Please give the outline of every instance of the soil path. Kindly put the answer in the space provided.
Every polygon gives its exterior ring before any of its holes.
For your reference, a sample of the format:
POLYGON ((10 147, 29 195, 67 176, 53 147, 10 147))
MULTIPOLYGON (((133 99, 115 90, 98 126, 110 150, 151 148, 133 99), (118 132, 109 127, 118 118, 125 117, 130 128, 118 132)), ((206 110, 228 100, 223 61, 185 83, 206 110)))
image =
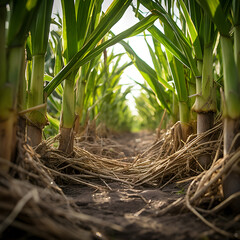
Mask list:
MULTIPOLYGON (((100 219, 104 222, 117 225, 120 228, 117 230, 113 230, 107 227, 96 231, 96 239, 123 240, 185 240, 193 239, 204 240, 225 239, 215 233, 190 212, 182 209, 176 209, 165 214, 158 214, 160 209, 166 207, 177 199, 183 197, 183 193, 186 186, 169 185, 162 189, 150 188, 146 186, 140 186, 135 188, 118 182, 109 181, 105 183, 108 187, 108 190, 97 191, 86 186, 72 185, 64 186, 63 189, 67 196, 72 197, 82 212, 89 215, 94 216, 100 219)), ((127 133, 119 135, 115 135, 110 138, 118 144, 118 151, 127 156, 132 156, 143 152, 154 141, 155 135, 146 131, 139 133, 127 133)), ((98 184, 104 183, 99 181, 98 184)))

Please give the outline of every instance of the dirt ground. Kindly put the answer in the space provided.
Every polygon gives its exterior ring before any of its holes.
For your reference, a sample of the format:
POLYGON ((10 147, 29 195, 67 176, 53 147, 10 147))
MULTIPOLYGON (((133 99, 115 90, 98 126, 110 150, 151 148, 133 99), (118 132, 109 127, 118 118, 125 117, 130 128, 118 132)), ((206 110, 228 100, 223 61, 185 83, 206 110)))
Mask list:
MULTIPOLYGON (((99 185, 106 185, 108 190, 96 190, 86 186, 73 185, 61 186, 66 195, 73 199, 82 212, 100 219, 107 224, 116 224, 116 230, 109 230, 107 226, 100 231, 96 231, 96 239, 123 240, 127 239, 132 240, 158 240, 163 239, 185 240, 194 239, 203 240, 228 239, 216 233, 202 222, 195 215, 183 208, 176 208, 164 214, 160 214, 160 210, 163 209, 176 200, 184 196, 184 191, 186 190, 187 184, 180 186, 173 184, 168 185, 162 189, 151 188, 147 186, 132 187, 122 183, 104 180, 104 183, 99 181, 95 182, 99 185)), ((155 137, 153 133, 145 132, 140 133, 115 135, 110 138, 117 142, 122 148, 122 154, 126 156, 135 156, 143 151, 153 143, 155 137)))
MULTIPOLYGON (((39 146, 38 151, 26 146, 19 148, 19 157, 22 169, 17 165, 16 170, 12 169, 13 176, 3 176, 0 180, 0 239, 6 240, 21 239, 52 239, 121 240, 230 240, 230 238, 219 234, 204 223, 187 208, 184 201, 172 208, 172 204, 185 198, 190 182, 178 184, 172 181, 163 187, 152 184, 148 182, 138 184, 126 180, 130 174, 126 170, 126 178, 120 179, 113 165, 123 165, 123 173, 128 165, 122 164, 142 157, 153 146, 161 147, 162 141, 155 143, 156 137, 154 133, 148 132, 139 133, 130 133, 112 134, 105 138, 94 136, 82 135, 75 138, 75 151, 72 156, 64 157, 56 148, 46 148, 46 145, 39 146), (71 181, 75 175, 79 174, 83 177, 81 181, 71 181), (113 177, 107 174, 100 173, 111 173, 113 177), (63 168, 63 172, 56 171, 63 168), (77 161, 73 158, 78 156, 77 161), (47 172, 53 174, 48 176, 47 172), (73 169, 73 165, 78 168, 73 169), (105 171, 95 171, 100 169, 105 171)), ((222 230, 227 231, 227 236, 237 236, 233 239, 240 239, 240 215, 231 213, 227 208, 211 215, 202 214, 210 223, 222 230)), ((213 208, 208 201, 202 209, 213 208)), ((145 165, 141 166, 145 171, 145 165)))

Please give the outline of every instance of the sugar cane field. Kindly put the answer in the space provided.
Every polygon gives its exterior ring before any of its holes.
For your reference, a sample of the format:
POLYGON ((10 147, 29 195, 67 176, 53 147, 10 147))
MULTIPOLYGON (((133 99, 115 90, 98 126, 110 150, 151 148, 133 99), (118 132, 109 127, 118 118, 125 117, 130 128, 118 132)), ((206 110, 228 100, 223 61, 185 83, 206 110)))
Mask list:
POLYGON ((170 240, 221 240, 240 239, 240 0, 20 0, 0 0, 0 239, 105 240, 170 240))

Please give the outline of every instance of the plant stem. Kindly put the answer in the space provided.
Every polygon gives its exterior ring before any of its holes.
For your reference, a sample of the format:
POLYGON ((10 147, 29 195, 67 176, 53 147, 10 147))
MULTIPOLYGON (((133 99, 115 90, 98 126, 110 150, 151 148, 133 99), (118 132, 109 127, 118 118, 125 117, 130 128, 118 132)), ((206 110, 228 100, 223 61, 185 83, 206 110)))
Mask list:
MULTIPOLYGON (((239 49, 239 32, 236 30, 235 32, 236 36, 234 36, 235 44, 235 59, 234 55, 232 42, 230 37, 221 36, 220 38, 222 51, 223 63, 224 87, 224 107, 225 105, 224 114, 224 156, 228 155, 231 152, 235 151, 240 145, 240 141, 239 136, 234 143, 235 138, 240 131, 240 88, 239 69, 237 69, 237 65, 239 67, 238 53, 239 49)), ((223 178, 223 189, 224 197, 226 198, 235 193, 240 191, 240 183, 239 164, 239 160, 223 178)), ((240 211, 239 202, 239 197, 230 203, 233 210, 238 212, 240 211)))
POLYGON ((200 70, 201 70, 202 75, 196 78, 196 85, 197 95, 195 103, 193 108, 197 113, 201 113, 216 112, 216 97, 214 85, 213 74, 213 58, 212 43, 205 45, 204 50, 203 63, 202 65, 199 61, 198 68, 200 70))
POLYGON ((176 95, 173 91, 172 96, 172 114, 173 112, 172 116, 171 114, 172 124, 174 124, 178 121, 179 109, 178 104, 178 100, 176 95))
MULTIPOLYGON (((43 92, 44 70, 44 63, 45 59, 44 55, 40 54, 42 55, 37 55, 33 56, 32 62, 33 66, 32 68, 31 83, 29 95, 28 100, 28 108, 30 108, 38 105, 43 104, 43 92)), ((47 122, 46 115, 46 108, 43 108, 33 111, 27 115, 29 120, 28 123, 28 136, 30 139, 30 143, 33 147, 34 146, 38 145, 42 140, 42 130, 44 126, 45 126, 47 122)))
POLYGON ((188 103, 179 101, 179 110, 180 118, 180 122, 185 123, 189 123, 190 117, 190 112, 189 108, 188 103))
MULTIPOLYGON (((25 62, 25 49, 23 49, 23 55, 21 70, 19 78, 19 85, 18 98, 17 111, 18 113, 21 111, 26 109, 27 105, 26 101, 27 93, 26 88, 25 69, 26 65, 25 62)), ((18 115, 18 130, 24 138, 25 140, 26 120, 25 116, 18 115)))
POLYGON ((75 127, 75 131, 77 134, 79 130, 79 126, 82 120, 83 110, 84 105, 85 89, 86 85, 86 81, 80 77, 79 80, 77 88, 76 100, 76 104, 75 111, 77 117, 76 118, 75 127))
MULTIPOLYGON (((216 112, 216 93, 214 85, 213 72, 213 43, 210 41, 204 45, 203 61, 198 61, 197 66, 198 64, 198 71, 202 74, 196 78, 196 87, 197 93, 196 100, 193 107, 194 111, 197 112, 197 135, 205 132, 212 128, 214 123, 214 112, 216 112)), ((210 165, 212 160, 210 154, 202 154, 198 159, 201 166, 206 170, 210 165)), ((201 143, 207 142, 209 141, 209 137, 202 139, 201 143)))
POLYGON ((224 117, 228 117, 232 119, 236 119, 240 118, 240 83, 238 75, 238 72, 234 57, 233 47, 231 38, 226 37, 221 35, 220 42, 221 40, 222 56, 223 61, 224 91, 225 103, 224 103, 226 108, 224 110, 224 117))
POLYGON ((179 100, 179 109, 180 119, 182 134, 182 140, 185 142, 190 134, 191 134, 192 130, 190 123, 189 125, 190 115, 190 110, 187 102, 180 102, 179 100))
POLYGON ((75 75, 76 74, 71 74, 65 81, 64 91, 63 95, 62 114, 62 119, 61 126, 65 128, 72 128, 73 126, 74 121, 75 117, 75 113, 74 108, 75 110, 75 103, 74 105, 75 99, 74 91, 75 75))
POLYGON ((5 28, 6 10, 6 6, 4 5, 0 5, 0 88, 2 87, 6 80, 6 56, 5 39, 5 28))
MULTIPOLYGON (((12 149, 14 148, 13 144, 14 145, 12 137, 14 134, 14 130, 13 126, 16 121, 15 115, 12 111, 12 114, 9 115, 7 120, 1 121, 0 122, 0 133, 1 131, 0 138, 0 142, 5 144, 0 144, 0 158, 10 161, 12 157, 12 149)), ((8 172, 10 166, 4 163, 1 163, 0 166, 0 172, 8 172)))
POLYGON ((240 26, 238 25, 239 26, 235 26, 234 29, 234 54, 235 60, 237 67, 238 71, 238 75, 240 78, 240 26))
POLYGON ((13 100, 13 108, 16 109, 17 105, 17 98, 19 86, 19 82, 20 78, 22 65, 23 55, 23 46, 17 46, 15 47, 10 47, 8 50, 8 60, 7 58, 8 64, 8 83, 12 86, 13 96, 12 94, 13 100))
POLYGON ((73 130, 75 118, 75 97, 74 90, 75 76, 75 72, 73 72, 70 76, 66 78, 65 83, 63 97, 62 109, 61 122, 60 132, 61 134, 59 145, 59 149, 67 153, 71 153, 73 149, 73 139, 74 141, 73 134, 73 130))

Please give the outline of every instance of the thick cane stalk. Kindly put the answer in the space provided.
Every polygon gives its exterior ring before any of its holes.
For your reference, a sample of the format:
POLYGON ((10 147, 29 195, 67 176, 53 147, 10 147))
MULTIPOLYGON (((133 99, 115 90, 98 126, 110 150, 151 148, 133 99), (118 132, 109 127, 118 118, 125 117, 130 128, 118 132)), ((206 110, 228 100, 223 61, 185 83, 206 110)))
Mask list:
MULTIPOLYGON (((34 55, 32 61, 32 68, 31 83, 30 92, 28 98, 28 107, 33 107, 44 103, 43 95, 43 91, 44 71, 44 65, 45 55, 34 55)), ((37 145, 41 142, 42 138, 42 130, 44 126, 45 126, 47 122, 46 115, 46 107, 43 108, 38 110, 32 111, 32 112, 28 114, 28 121, 27 134, 29 139, 29 143, 33 146, 37 145)))
MULTIPOLYGON (((29 28, 30 24, 32 21, 34 12, 36 12, 37 1, 28 5, 26 0, 21 1, 11 1, 9 5, 10 9, 8 21, 8 31, 5 33, 6 19, 6 1, 0 3, 0 43, 0 62, 0 102, 0 130, 1 134, 0 139, 1 144, 0 149, 0 157, 9 160, 14 159, 16 151, 16 137, 17 115, 17 110, 19 87, 20 83, 23 79, 21 76, 23 72, 23 60, 24 46, 29 28)), ((3 164, 0 170, 8 171, 9 165, 3 164)))
MULTIPOLYGON (((239 136, 236 140, 237 133, 238 135, 240 131, 240 112, 239 108, 240 104, 240 80, 238 75, 238 71, 234 57, 233 48, 231 38, 221 36, 221 45, 223 57, 224 84, 225 88, 224 93, 226 110, 225 108, 224 113, 224 154, 225 156, 237 149, 240 145, 240 140, 239 136), (234 140, 235 142, 233 146, 234 140)), ((234 165, 227 175, 223 179, 223 187, 224 195, 226 198, 235 193, 240 191, 240 176, 239 172, 240 166, 240 160, 238 163, 234 165)), ((236 211, 240 211, 239 202, 239 197, 231 203, 232 208, 236 211)), ((235 43, 235 52, 237 48, 236 45, 240 43, 235 43)), ((235 41, 237 40, 235 37, 235 41)), ((237 54, 234 55, 237 56, 237 54)))
MULTIPOLYGON (((205 44, 204 49, 203 59, 202 72, 202 77, 197 78, 197 89, 198 93, 194 107, 194 109, 197 113, 197 133, 200 134, 205 132, 212 128, 214 123, 214 114, 216 111, 216 95, 214 86, 213 71, 213 56, 212 43, 208 43, 210 44, 205 44)), ((204 154, 199 157, 198 161, 204 169, 209 167, 211 163, 211 154, 204 154)), ((210 139, 204 138, 201 142, 206 142, 210 139)))
MULTIPOLYGON (((37 106, 42 104, 45 102, 43 94, 44 73, 44 69, 45 57, 47 47, 49 31, 51 19, 51 15, 53 3, 53 0, 43 0, 40 5, 38 14, 35 19, 35 21, 32 26, 31 32, 32 46, 32 70, 31 81, 28 100, 28 106, 29 108, 37 106)), ((47 123, 46 110, 45 106, 44 108, 34 111, 28 114, 28 119, 27 123, 28 125, 27 129, 28 141, 30 145, 35 146, 39 144, 42 140, 42 129, 47 123)))

